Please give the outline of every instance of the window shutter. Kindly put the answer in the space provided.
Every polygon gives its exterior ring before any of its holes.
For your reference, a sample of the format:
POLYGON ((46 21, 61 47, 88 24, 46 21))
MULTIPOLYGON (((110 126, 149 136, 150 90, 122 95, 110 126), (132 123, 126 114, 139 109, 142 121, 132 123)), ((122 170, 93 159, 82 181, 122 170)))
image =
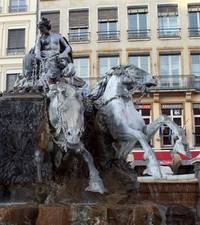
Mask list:
POLYGON ((178 51, 174 51, 172 52, 168 51, 170 52, 166 51, 164 52, 160 52, 159 55, 162 56, 175 55, 180 55, 182 54, 178 51))
POLYGON ((188 11, 191 12, 200 12, 200 4, 198 5, 189 5, 188 7, 188 11))
POLYGON ((148 13, 148 7, 146 6, 131 6, 133 7, 128 7, 128 14, 132 14, 143 13, 148 13))
POLYGON ((89 11, 87 10, 71 10, 69 13, 69 27, 71 28, 75 28, 88 27, 89 25, 89 11))
POLYGON ((98 12, 98 20, 101 21, 117 21, 118 19, 118 13, 117 8, 101 8, 103 9, 99 9, 98 12))
POLYGON ((178 9, 177 5, 159 5, 158 8, 158 16, 178 16, 178 9))
POLYGON ((50 19, 51 27, 51 31, 57 33, 61 32, 60 31, 60 12, 56 11, 58 12, 42 12, 41 14, 41 18, 44 17, 48 19, 49 21, 50 19))
POLYGON ((25 29, 12 29, 8 31, 8 49, 17 49, 24 48, 25 46, 25 29))
POLYGON ((200 109, 200 104, 193 104, 193 108, 198 109, 200 109))
POLYGON ((146 52, 141 52, 143 53, 137 52, 133 52, 135 53, 130 53, 129 55, 130 57, 135 56, 150 56, 150 53, 146 52))

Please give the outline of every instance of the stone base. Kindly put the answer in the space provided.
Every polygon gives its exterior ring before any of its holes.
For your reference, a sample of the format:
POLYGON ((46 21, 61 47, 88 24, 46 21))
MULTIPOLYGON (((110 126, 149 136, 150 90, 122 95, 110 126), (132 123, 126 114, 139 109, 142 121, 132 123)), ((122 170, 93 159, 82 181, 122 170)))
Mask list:
POLYGON ((178 224, 181 225, 198 225, 200 224, 195 212, 193 209, 178 205, 172 205, 168 206, 162 205, 157 205, 151 202, 144 202, 141 204, 129 205, 123 206, 107 205, 93 204, 95 205, 85 204, 69 204, 63 205, 59 204, 47 205, 21 205, 5 206, 0 208, 0 224, 8 225, 28 225, 26 224, 35 225, 133 225, 150 225, 148 224, 159 225, 163 224, 172 225, 178 224))
POLYGON ((12 191, 13 194, 9 205, 0 205, 0 225, 83 225, 200 225, 200 199, 198 195, 198 185, 196 182, 186 183, 161 183, 140 183, 139 187, 137 192, 124 193, 100 195, 92 193, 85 192, 85 200, 88 199, 88 202, 69 203, 65 195, 65 190, 60 190, 57 196, 60 203, 44 204, 38 204, 34 203, 26 204, 16 204, 11 201, 17 200, 16 196, 20 196, 21 190, 26 193, 29 188, 30 192, 25 201, 30 201, 29 196, 34 195, 34 193, 38 192, 37 199, 42 201, 42 193, 47 191, 41 186, 24 187, 24 189, 20 187, 12 191), (126 202, 122 200, 122 195, 124 200, 127 199, 126 202))

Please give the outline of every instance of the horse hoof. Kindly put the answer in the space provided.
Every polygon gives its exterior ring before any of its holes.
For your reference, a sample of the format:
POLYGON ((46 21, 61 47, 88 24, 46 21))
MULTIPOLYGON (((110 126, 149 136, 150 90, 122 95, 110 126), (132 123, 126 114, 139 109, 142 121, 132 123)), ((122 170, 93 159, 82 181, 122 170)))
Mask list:
POLYGON ((90 182, 89 186, 84 190, 87 191, 92 192, 96 192, 102 194, 103 194, 107 192, 108 192, 106 188, 104 186, 102 181, 93 181, 95 182, 90 182))
POLYGON ((144 170, 143 175, 149 175, 153 177, 155 179, 162 179, 162 174, 160 170, 161 169, 156 167, 154 168, 151 167, 150 169, 148 168, 144 170))

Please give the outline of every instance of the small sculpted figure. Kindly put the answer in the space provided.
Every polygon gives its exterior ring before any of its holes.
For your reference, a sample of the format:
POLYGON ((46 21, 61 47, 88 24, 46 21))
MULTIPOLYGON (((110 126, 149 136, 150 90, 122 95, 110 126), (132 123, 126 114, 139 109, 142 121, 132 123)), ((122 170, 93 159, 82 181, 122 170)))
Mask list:
POLYGON ((74 67, 72 53, 72 49, 66 39, 59 34, 51 32, 51 25, 49 20, 45 18, 42 18, 38 25, 38 28, 40 32, 37 37, 35 47, 30 50, 25 56, 23 60, 23 73, 19 75, 13 89, 19 90, 22 89, 29 89, 35 86, 38 87, 42 87, 43 90, 49 90, 49 84, 55 83, 60 81, 61 77, 69 78, 73 77, 76 73, 74 67))
POLYGON ((56 83, 60 78, 63 75, 73 76, 75 73, 74 68, 72 62, 73 64, 72 53, 71 55, 72 50, 65 38, 64 38, 59 34, 51 32, 51 28, 50 21, 45 18, 42 18, 38 25, 38 29, 40 30, 40 34, 38 36, 36 41, 35 52, 35 57, 37 61, 40 65, 42 72, 41 70, 42 75, 40 80, 41 82, 41 86, 46 85, 48 86, 49 83, 56 83))

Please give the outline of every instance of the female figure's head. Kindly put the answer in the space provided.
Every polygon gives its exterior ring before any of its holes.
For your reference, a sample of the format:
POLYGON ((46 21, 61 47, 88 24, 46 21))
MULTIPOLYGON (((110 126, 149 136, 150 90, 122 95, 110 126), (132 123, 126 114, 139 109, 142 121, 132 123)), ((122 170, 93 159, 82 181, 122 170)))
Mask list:
POLYGON ((48 19, 43 17, 42 19, 37 26, 41 33, 44 34, 48 34, 51 29, 51 25, 49 20, 48 19))

